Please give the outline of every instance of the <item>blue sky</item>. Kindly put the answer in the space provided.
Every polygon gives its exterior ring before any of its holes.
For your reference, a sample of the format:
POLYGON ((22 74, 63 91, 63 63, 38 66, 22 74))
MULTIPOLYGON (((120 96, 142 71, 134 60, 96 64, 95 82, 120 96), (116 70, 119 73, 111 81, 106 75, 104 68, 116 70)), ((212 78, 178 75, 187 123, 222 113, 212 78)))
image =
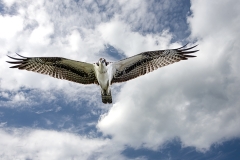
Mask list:
POLYGON ((240 143, 240 82, 239 48, 240 40, 240 3, 236 0, 220 0, 216 1, 198 0, 177 0, 173 1, 163 0, 104 0, 100 1, 88 0, 83 1, 71 0, 60 1, 0 0, 0 135, 0 159, 22 159, 26 160, 45 159, 59 160, 64 159, 101 159, 138 160, 155 159, 172 160, 187 159, 210 160, 239 159, 240 143), (93 63, 103 56, 107 61, 114 61, 137 54, 144 51, 179 47, 187 42, 191 45, 199 44, 196 58, 168 66, 128 82, 112 85, 113 104, 102 105, 99 86, 93 85, 82 85, 31 72, 9 68, 7 55, 15 56, 15 52, 25 56, 58 56, 93 63))

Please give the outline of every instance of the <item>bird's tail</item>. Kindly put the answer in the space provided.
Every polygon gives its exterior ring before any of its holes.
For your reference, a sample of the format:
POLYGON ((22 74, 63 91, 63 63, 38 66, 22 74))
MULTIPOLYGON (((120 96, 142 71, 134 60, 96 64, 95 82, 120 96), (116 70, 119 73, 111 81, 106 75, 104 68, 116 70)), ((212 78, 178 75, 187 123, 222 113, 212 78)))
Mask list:
POLYGON ((105 90, 105 92, 101 92, 102 100, 102 102, 106 104, 107 103, 112 103, 112 99, 111 92, 110 90, 108 94, 105 90))

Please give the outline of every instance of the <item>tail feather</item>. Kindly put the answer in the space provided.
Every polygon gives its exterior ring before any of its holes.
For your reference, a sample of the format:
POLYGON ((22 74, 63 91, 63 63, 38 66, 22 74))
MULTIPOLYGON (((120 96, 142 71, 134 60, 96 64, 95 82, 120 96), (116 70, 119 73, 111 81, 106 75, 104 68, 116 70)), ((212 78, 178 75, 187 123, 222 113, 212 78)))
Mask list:
POLYGON ((111 92, 108 94, 102 94, 104 93, 101 94, 102 98, 102 102, 106 104, 107 103, 112 103, 112 99, 111 92))

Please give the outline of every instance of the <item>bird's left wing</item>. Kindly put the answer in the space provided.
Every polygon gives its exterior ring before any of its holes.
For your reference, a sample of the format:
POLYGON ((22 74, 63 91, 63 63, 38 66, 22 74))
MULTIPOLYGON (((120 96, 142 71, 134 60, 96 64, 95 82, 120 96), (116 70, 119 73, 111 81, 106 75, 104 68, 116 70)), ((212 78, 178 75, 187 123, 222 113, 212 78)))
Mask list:
POLYGON ((113 75, 112 83, 124 82, 137 77, 153 71, 161 67, 177 62, 181 60, 187 60, 188 58, 197 57, 189 54, 199 51, 197 50, 190 50, 192 49, 196 47, 197 46, 189 47, 191 48, 186 48, 185 49, 186 45, 178 49, 161 50, 144 52, 136 55, 129 58, 127 58, 117 62, 114 62, 113 65, 116 70, 115 75, 113 75))
POLYGON ((16 65, 9 68, 17 68, 22 70, 26 70, 49 75, 55 78, 63 79, 79 83, 86 84, 98 83, 96 78, 95 75, 94 69, 92 64, 73 60, 68 59, 60 57, 24 57, 20 55, 17 55, 21 57, 22 58, 13 58, 15 57, 7 56, 17 61, 6 61, 9 63, 14 64, 16 65))

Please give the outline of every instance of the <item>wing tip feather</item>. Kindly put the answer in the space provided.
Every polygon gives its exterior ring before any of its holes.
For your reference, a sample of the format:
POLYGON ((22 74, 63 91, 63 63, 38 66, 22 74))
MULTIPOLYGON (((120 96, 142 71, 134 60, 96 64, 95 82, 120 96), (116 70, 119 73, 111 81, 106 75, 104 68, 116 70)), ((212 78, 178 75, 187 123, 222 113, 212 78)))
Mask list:
POLYGON ((22 58, 17 58, 7 55, 8 57, 14 60, 17 60, 15 61, 5 61, 8 63, 13 64, 17 64, 19 65, 15 65, 8 68, 16 68, 20 69, 21 66, 27 62, 25 61, 29 58, 19 55, 21 54, 15 53, 20 57, 22 58))
POLYGON ((198 44, 191 47, 186 48, 186 47, 188 44, 187 42, 187 44, 181 47, 176 49, 176 50, 178 53, 179 54, 184 56, 184 59, 182 60, 188 60, 186 59, 190 58, 198 57, 194 55, 190 55, 188 54, 192 54, 199 51, 200 50, 190 50, 198 46, 198 44))

